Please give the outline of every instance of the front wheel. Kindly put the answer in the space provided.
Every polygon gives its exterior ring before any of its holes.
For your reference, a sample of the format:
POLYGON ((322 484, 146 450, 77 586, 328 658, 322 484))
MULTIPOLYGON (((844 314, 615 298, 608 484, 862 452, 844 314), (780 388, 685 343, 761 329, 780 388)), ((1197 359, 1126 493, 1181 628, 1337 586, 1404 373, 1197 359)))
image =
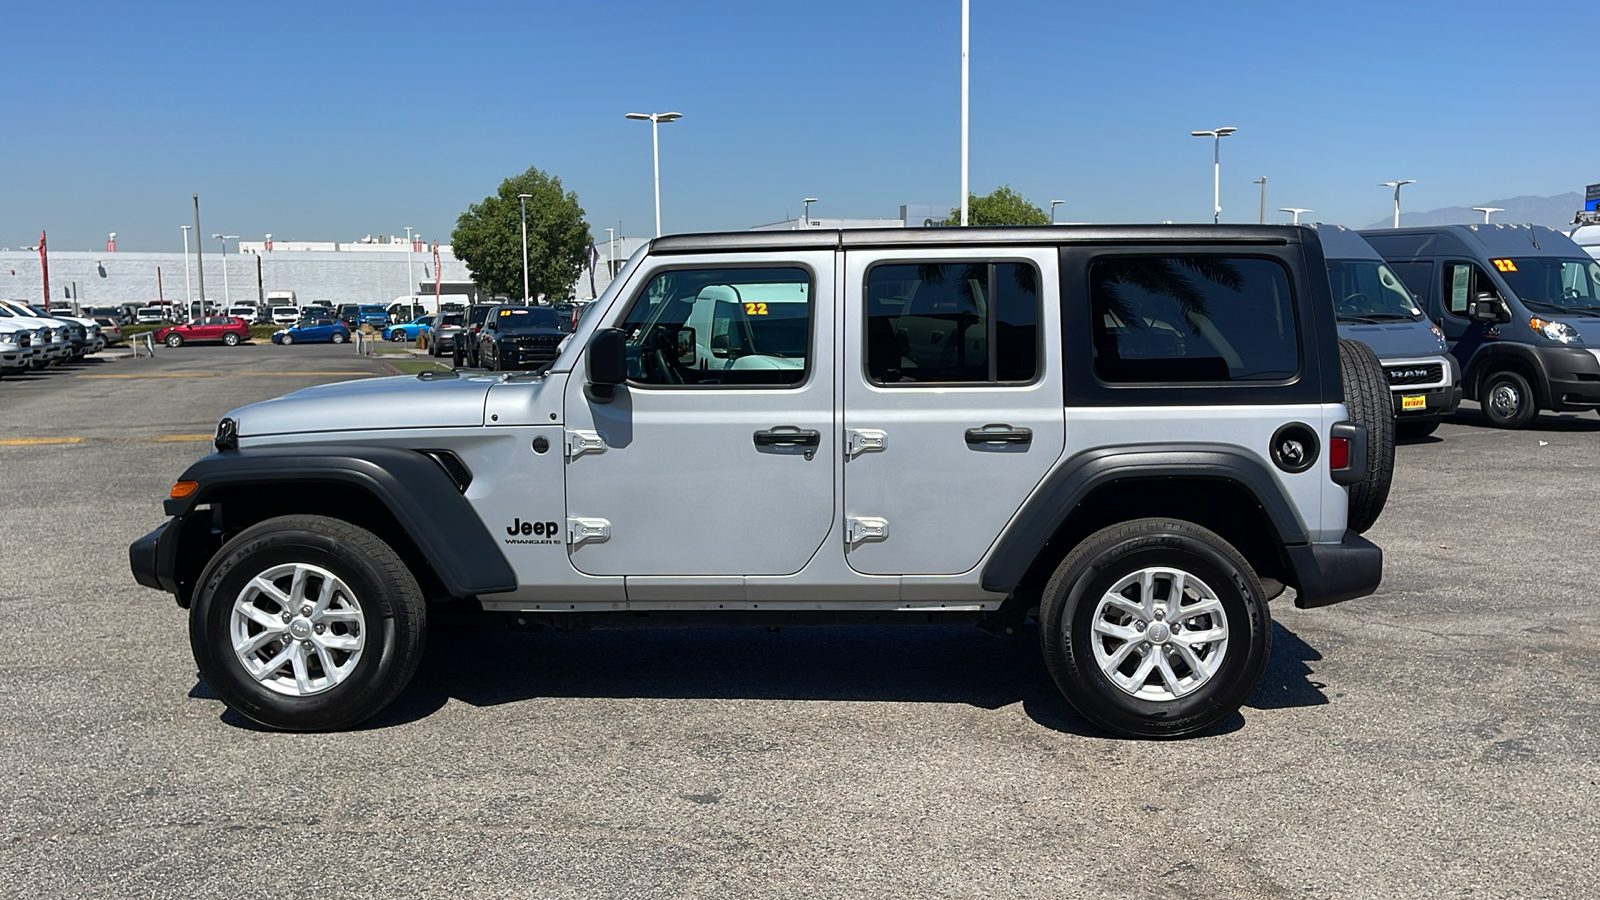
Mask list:
POLYGON ((236 346, 240 343, 240 338, 238 334, 234 332, 227 332, 223 338, 223 343, 227 346, 231 347, 236 346))
POLYGON ((421 659, 425 629, 425 603, 414 577, 391 547, 369 531, 329 517, 298 515, 269 519, 246 529, 222 547, 202 574, 190 614, 190 643, 203 680, 236 712, 269 727, 299 731, 347 728, 377 713, 403 691, 421 659))
POLYGON ((330 339, 333 344, 341 344, 344 342, 345 338, 344 334, 340 332, 333 332, 330 339))
POLYGON ((1480 402, 1483 413, 1491 425, 1501 428, 1516 429, 1527 427, 1537 417, 1538 411, 1536 399, 1529 383, 1521 374, 1511 371, 1501 371, 1490 374, 1484 381, 1480 394, 1480 402))
POLYGON ((182 336, 178 334, 170 334, 165 339, 165 343, 170 347, 175 348, 179 347, 183 344, 184 340, 182 336))
POLYGON ((283 345, 290 345, 294 343, 294 337, 289 334, 282 334, 280 342, 283 345))
POLYGON ((1046 664, 1061 691, 1080 713, 1107 731, 1130 737, 1177 738, 1205 731, 1236 712, 1258 684, 1270 655, 1270 618, 1259 579, 1244 558, 1220 536, 1191 522, 1163 519, 1140 519, 1102 529, 1079 544, 1061 563, 1042 592, 1040 635, 1046 664))
POLYGON ((398 343, 407 341, 406 333, 403 331, 395 331, 391 333, 390 341, 398 343))

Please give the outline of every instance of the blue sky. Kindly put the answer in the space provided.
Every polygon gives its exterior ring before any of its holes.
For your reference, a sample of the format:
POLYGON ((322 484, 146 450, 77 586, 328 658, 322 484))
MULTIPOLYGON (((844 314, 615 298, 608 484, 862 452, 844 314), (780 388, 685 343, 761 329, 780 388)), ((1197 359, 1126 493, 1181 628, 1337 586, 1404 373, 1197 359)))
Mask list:
MULTIPOLYGON (((444 241, 461 210, 531 164, 562 178, 602 241, 607 225, 637 237, 653 232, 649 125, 623 119, 625 111, 683 111, 684 120, 661 128, 663 224, 668 232, 744 228, 798 214, 802 197, 820 197, 814 215, 892 218, 901 204, 959 201, 959 0, 587 2, 322 4, 26 3, 9 8, 0 71, 5 126, 0 146, 0 246, 30 245, 48 227, 54 248, 94 249, 114 230, 123 249, 179 249, 192 193, 201 193, 204 232, 339 241, 411 227, 444 241)), ((1268 176, 1268 207, 1309 206, 1318 220, 1363 226, 1389 214, 1388 179, 1415 178, 1404 199, 1409 210, 1569 192, 1600 179, 1600 130, 1581 61, 1596 21, 1593 3, 1343 3, 1051 2, 972 0, 971 181, 977 194, 1007 182, 1040 205, 1063 198, 1062 221, 1205 221, 1211 214, 1211 146, 1188 131, 1231 124, 1241 131, 1222 143, 1224 221, 1256 221, 1258 176, 1268 176)))

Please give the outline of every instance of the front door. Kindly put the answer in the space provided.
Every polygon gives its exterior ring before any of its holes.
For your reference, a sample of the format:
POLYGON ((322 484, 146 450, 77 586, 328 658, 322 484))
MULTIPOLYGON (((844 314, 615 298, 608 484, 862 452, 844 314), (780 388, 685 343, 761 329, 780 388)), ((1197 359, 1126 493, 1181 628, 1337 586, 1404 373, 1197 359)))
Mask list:
POLYGON ((834 526, 834 472, 840 446, 835 423, 834 252, 804 250, 753 266, 737 254, 669 258, 636 274, 606 323, 625 331, 630 379, 607 404, 587 395, 580 365, 565 395, 569 460, 566 467, 570 557, 577 570, 594 575, 663 576, 789 575, 798 572, 815 555, 834 526))
POLYGON ((969 250, 862 250, 847 253, 844 358, 846 547, 850 567, 864 574, 955 575, 973 568, 1064 451, 1065 413, 1059 352, 1060 304, 1056 256, 1052 249, 1002 248, 976 254, 969 250))

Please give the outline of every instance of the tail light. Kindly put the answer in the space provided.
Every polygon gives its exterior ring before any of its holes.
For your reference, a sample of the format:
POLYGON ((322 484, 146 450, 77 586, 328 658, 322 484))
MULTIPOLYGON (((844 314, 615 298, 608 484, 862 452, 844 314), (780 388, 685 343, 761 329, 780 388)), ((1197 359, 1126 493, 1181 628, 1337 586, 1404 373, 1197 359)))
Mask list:
POLYGON ((1367 430, 1365 425, 1342 420, 1331 427, 1328 445, 1328 457, 1330 476, 1334 482, 1343 485, 1355 484, 1364 480, 1368 473, 1367 430))
POLYGON ((1331 470, 1340 470, 1349 468, 1350 448, 1350 442, 1348 437, 1334 437, 1330 440, 1329 449, 1329 464, 1331 470))

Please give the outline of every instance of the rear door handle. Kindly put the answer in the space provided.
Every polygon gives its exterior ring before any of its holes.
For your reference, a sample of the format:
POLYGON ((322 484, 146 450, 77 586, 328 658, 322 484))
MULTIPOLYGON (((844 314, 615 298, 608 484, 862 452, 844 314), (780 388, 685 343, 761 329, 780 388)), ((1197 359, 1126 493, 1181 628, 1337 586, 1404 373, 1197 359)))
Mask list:
POLYGON ((756 446, 801 446, 816 447, 820 445, 821 436, 820 431, 795 428, 791 426, 781 426, 775 429, 755 431, 754 442, 756 446))
POLYGON ((966 429, 965 436, 966 443, 970 445, 1001 444, 1030 444, 1032 439, 1032 430, 1027 428, 1015 428, 1002 424, 993 424, 978 428, 966 429))

